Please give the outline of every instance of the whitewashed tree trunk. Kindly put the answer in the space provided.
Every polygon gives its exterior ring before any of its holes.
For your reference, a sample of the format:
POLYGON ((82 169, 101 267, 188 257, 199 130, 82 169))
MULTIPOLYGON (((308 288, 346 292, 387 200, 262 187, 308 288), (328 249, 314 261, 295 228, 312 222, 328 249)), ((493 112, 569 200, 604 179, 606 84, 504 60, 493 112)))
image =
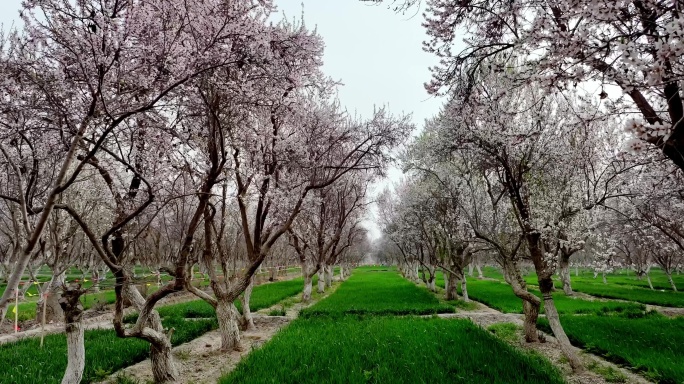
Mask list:
POLYGON ((219 330, 221 337, 221 350, 224 351, 241 350, 239 324, 239 314, 237 309, 233 303, 226 300, 217 299, 216 313, 219 326, 219 330))
POLYGON ((468 275, 472 277, 474 272, 474 263, 471 262, 468 266, 468 275))
POLYGON ((240 299, 242 307, 242 318, 241 322, 244 330, 251 330, 255 329, 253 318, 250 307, 250 301, 253 288, 254 279, 253 276, 250 280, 250 282, 241 296, 240 299))
POLYGON ((467 289, 467 284, 466 277, 464 276, 461 282, 461 284, 462 296, 465 302, 470 302, 467 289))
POLYGON ((331 287, 333 278, 334 270, 333 266, 327 265, 326 265, 324 269, 325 275, 325 283, 326 287, 331 287))
POLYGON ((305 274, 304 279, 304 287, 302 297, 302 301, 304 302, 308 302, 311 300, 312 288, 312 276, 305 274))
POLYGON ((340 272, 339 279, 340 281, 344 281, 345 279, 345 270, 344 266, 340 265, 340 272))
POLYGON ((602 279, 604 284, 608 284, 607 283, 606 273, 603 273, 602 275, 602 279))
POLYGON ((579 275, 579 270, 578 266, 575 267, 575 272, 577 278, 579 275))
POLYGON ((67 347, 67 366, 61 384, 80 384, 83 376, 85 362, 84 329, 82 323, 82 318, 83 308, 80 302, 80 297, 82 293, 79 285, 73 285, 66 289, 59 300, 59 304, 65 317, 65 328, 67 347))
POLYGON ((654 290, 650 276, 647 272, 646 275, 647 281, 651 290, 654 290))
POLYGON ((480 264, 478 264, 480 263, 476 264, 476 268, 478 273, 478 279, 482 279, 484 278, 482 270, 480 264))
POLYGON ((324 268, 320 268, 318 272, 318 276, 317 291, 319 293, 323 293, 325 290, 325 283, 324 268))
POLYGON ((666 274, 669 282, 673 291, 676 292, 677 292, 677 288, 672 278, 672 274, 671 271, 666 271, 666 274))

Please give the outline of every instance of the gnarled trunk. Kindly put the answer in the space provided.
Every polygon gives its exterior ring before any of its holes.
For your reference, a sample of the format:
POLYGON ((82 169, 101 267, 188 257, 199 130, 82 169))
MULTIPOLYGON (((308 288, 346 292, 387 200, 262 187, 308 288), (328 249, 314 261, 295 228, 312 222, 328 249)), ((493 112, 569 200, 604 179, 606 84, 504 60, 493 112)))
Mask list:
POLYGON ((83 307, 80 302, 80 297, 83 292, 78 285, 72 285, 64 290, 58 302, 64 315, 67 346, 67 366, 61 384, 80 384, 83 375, 85 363, 84 329, 81 321, 82 319, 83 307))
POLYGON ((221 337, 221 350, 224 351, 241 350, 239 324, 238 325, 239 315, 238 310, 232 302, 228 300, 217 298, 216 314, 219 326, 219 330, 221 337))
POLYGON ((178 374, 176 366, 172 354, 172 344, 168 338, 164 338, 164 342, 160 343, 151 343, 150 348, 150 357, 154 380, 155 383, 173 383, 177 382, 178 374))
POLYGON ((250 305, 250 301, 253 288, 254 279, 251 277, 250 282, 243 293, 240 298, 242 309, 242 317, 241 322, 243 330, 251 330, 255 328, 251 312, 250 305))

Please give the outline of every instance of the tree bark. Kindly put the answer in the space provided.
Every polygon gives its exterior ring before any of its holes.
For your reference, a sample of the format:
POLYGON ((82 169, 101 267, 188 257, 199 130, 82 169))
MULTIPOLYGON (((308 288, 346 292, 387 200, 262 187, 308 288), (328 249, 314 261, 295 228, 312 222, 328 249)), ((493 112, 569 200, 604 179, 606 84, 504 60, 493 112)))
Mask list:
POLYGON ((150 356, 154 380, 155 383, 173 383, 177 382, 178 372, 172 354, 172 344, 168 338, 164 338, 164 343, 150 343, 150 356))
POLYGON ((526 342, 539 342, 539 337, 537 329, 537 321, 540 310, 541 303, 541 299, 535 295, 527 291, 525 282, 516 264, 510 260, 506 260, 503 269, 505 279, 511 286, 515 295, 523 301, 524 323, 524 331, 526 342))
POLYGON ((239 314, 237 309, 233 303, 226 300, 218 300, 216 308, 216 313, 219 326, 219 330, 221 337, 221 350, 225 352, 234 350, 239 351, 241 350, 239 326, 238 323, 239 314))
POLYGON ((574 372, 580 372, 584 370, 581 362, 578 356, 574 351, 570 342, 561 324, 559 316, 552 297, 551 288, 553 285, 553 280, 549 277, 538 278, 540 291, 544 300, 544 306, 546 317, 563 353, 568 360, 574 372))
POLYGON ((474 266, 476 267, 478 274, 478 279, 484 279, 483 273, 481 267, 479 263, 474 266))
POLYGON ((306 303, 307 303, 311 300, 312 288, 312 276, 307 274, 305 274, 304 279, 304 287, 302 297, 302 301, 306 303))
POLYGON ((672 278, 672 274, 671 271, 666 271, 666 274, 669 282, 673 291, 676 292, 677 292, 677 288, 672 278))
POLYGON ((47 294, 46 298, 42 295, 36 306, 36 319, 43 319, 43 307, 45 307, 45 319, 46 323, 55 322, 63 322, 65 319, 65 315, 60 302, 60 298, 58 292, 64 284, 65 280, 65 273, 63 272, 56 275, 53 275, 50 282, 47 287, 45 293, 47 294), (43 306, 43 300, 47 301, 43 306))
POLYGON ((65 289, 59 300, 59 304, 64 315, 67 346, 67 366, 61 384, 80 384, 83 375, 85 363, 84 329, 81 321, 82 319, 83 307, 80 301, 80 296, 84 293, 80 289, 80 285, 75 284, 65 289))
POLYGON ((447 276, 447 280, 445 282, 445 300, 458 300, 457 283, 456 274, 450 272, 446 272, 447 276))
POLYGON ((470 302, 467 289, 467 281, 465 276, 464 275, 461 281, 461 285, 462 295, 465 302, 470 302))
POLYGON ((252 277, 249 284, 241 296, 240 299, 242 307, 242 319, 241 321, 243 330, 251 330, 255 329, 250 307, 250 301, 253 288, 253 277, 252 277))
POLYGON ((646 275, 647 281, 651 290, 654 290, 650 276, 647 272, 646 275))
POLYGON ((320 268, 318 272, 318 276, 317 291, 319 293, 323 293, 325 290, 325 281, 324 272, 323 268, 320 268))
POLYGON ((568 296, 572 296, 574 293, 571 286, 571 279, 569 267, 569 256, 562 254, 560 260, 560 278, 563 285, 563 289, 564 293, 568 296))
POLYGON ((333 266, 327 265, 324 267, 325 277, 325 284, 328 288, 332 286, 332 283, 334 270, 333 266))

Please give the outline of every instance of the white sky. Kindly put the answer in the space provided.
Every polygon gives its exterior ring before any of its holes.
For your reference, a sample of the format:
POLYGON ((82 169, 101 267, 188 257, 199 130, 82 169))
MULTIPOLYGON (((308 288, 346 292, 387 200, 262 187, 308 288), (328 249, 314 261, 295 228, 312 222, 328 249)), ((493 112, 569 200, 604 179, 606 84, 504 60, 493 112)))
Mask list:
MULTIPOLYGON (((275 0, 280 12, 290 19, 301 17, 303 10, 304 20, 309 28, 315 28, 325 41, 324 72, 343 83, 339 94, 341 102, 351 112, 356 112, 363 116, 369 116, 375 106, 386 106, 394 113, 412 113, 414 125, 420 128, 425 119, 437 113, 441 104, 440 100, 428 96, 422 85, 430 79, 428 67, 438 62, 432 55, 422 51, 422 43, 426 38, 422 23, 422 12, 417 10, 405 15, 397 14, 384 5, 369 5, 358 0, 275 0)), ((13 22, 17 23, 21 0, 0 0, 0 22, 6 30, 13 22)), ((379 231, 371 219, 367 224, 373 238, 379 237, 379 231)), ((390 171, 389 180, 398 180, 401 174, 398 169, 390 171)), ((390 181, 386 179, 375 186, 375 192, 379 192, 390 181)))

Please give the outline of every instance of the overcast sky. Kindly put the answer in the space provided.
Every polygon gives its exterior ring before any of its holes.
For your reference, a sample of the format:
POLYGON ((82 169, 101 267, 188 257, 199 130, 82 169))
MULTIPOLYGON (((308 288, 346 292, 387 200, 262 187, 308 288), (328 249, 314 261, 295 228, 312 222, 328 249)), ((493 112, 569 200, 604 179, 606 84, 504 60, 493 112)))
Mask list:
MULTIPOLYGON (((280 13, 289 18, 300 18, 303 14, 307 27, 316 29, 325 41, 324 71, 344 84, 340 89, 340 100, 349 111, 358 113, 363 116, 369 116, 375 106, 386 106, 395 113, 411 113, 416 126, 421 127, 425 119, 437 113, 442 101, 428 96, 422 84, 430 79, 429 67, 437 62, 432 55, 422 51, 422 44, 426 36, 421 24, 423 16, 418 9, 407 15, 396 14, 385 5, 369 5, 358 0, 276 0, 280 13)), ((5 27, 18 22, 18 11, 22 0, 0 0, 0 21, 5 27)), ((397 180, 401 173, 396 169, 390 172, 390 180, 397 180)), ((376 227, 369 223, 373 238, 379 235, 376 227)), ((387 182, 379 182, 374 189, 379 191, 387 182)))

